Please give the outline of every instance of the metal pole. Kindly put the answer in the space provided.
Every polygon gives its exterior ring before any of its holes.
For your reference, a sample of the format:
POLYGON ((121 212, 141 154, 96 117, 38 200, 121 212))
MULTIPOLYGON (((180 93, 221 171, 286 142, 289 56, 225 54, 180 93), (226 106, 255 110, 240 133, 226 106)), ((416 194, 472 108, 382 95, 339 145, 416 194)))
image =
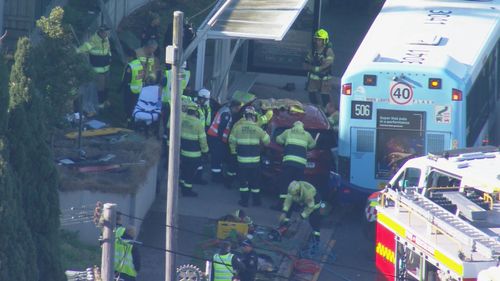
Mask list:
POLYGON ((114 249, 115 239, 114 230, 116 223, 116 204, 106 203, 103 207, 104 224, 103 227, 103 238, 101 263, 101 277, 103 281, 113 281, 114 275, 114 249))
POLYGON ((181 128, 180 124, 181 104, 180 69, 181 65, 182 49, 183 22, 184 14, 180 11, 175 11, 173 23, 173 48, 174 54, 172 68, 172 85, 171 92, 170 132, 168 175, 167 190, 166 217, 166 251, 165 256, 166 260, 165 269, 165 281, 174 280, 175 266, 175 257, 172 251, 174 250, 174 230, 172 226, 177 225, 176 218, 177 212, 175 202, 178 196, 179 162, 180 140, 180 132, 181 128))

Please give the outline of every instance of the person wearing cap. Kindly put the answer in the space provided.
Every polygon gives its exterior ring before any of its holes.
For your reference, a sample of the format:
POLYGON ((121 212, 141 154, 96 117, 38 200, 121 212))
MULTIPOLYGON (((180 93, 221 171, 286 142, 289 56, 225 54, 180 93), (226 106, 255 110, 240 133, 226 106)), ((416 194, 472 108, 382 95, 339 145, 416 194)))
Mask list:
MULTIPOLYGON (((304 129, 304 124, 300 121, 296 121, 291 128, 286 130, 276 137, 276 143, 284 146, 284 152, 282 164, 281 183, 279 187, 280 193, 279 197, 282 200, 286 198, 288 185, 294 180, 303 180, 304 178, 305 167, 307 162, 307 151, 315 147, 316 141, 312 138, 311 134, 304 129)), ((274 206, 274 209, 281 208, 281 202, 279 202, 277 206, 274 206)))
POLYGON ((222 169, 223 163, 228 164, 226 172, 226 186, 228 186, 228 182, 232 182, 232 181, 236 175, 235 165, 231 165, 231 156, 229 152, 227 144, 229 135, 231 130, 234 118, 241 108, 242 105, 240 101, 233 100, 221 107, 214 116, 212 123, 208 129, 207 133, 208 137, 208 140, 211 152, 211 176, 212 182, 219 183, 224 183, 225 180, 222 169))
POLYGON ((268 145, 270 142, 270 137, 257 123, 257 114, 254 107, 250 106, 245 109, 244 116, 239 125, 234 127, 229 137, 230 154, 236 154, 238 166, 238 176, 240 187, 239 189, 241 198, 237 203, 244 207, 248 207, 249 196, 251 192, 253 206, 261 206, 260 193, 260 159, 261 145, 268 145))
POLYGON ((181 162, 180 171, 181 195, 188 197, 196 197, 198 194, 192 190, 194 177, 198 167, 201 163, 202 155, 208 153, 207 137, 202 123, 200 122, 198 114, 198 108, 197 104, 191 101, 184 105, 186 113, 183 113, 181 117, 181 146, 180 157, 181 155, 180 164, 181 162))
POLYGON ((320 235, 321 219, 319 211, 321 204, 315 187, 311 184, 305 181, 292 181, 288 188, 288 192, 284 200, 282 211, 284 211, 280 218, 280 223, 283 225, 288 225, 290 221, 290 218, 294 209, 293 205, 296 205, 302 209, 300 216, 303 219, 308 219, 313 232, 312 241, 318 243, 320 240, 320 235))
POLYGON ((329 35, 327 31, 323 29, 320 29, 315 32, 313 41, 312 48, 308 53, 305 58, 303 66, 306 71, 308 71, 307 90, 309 94, 309 99, 311 103, 319 105, 317 94, 319 93, 321 97, 321 103, 324 108, 330 100, 330 93, 332 90, 333 85, 332 66, 334 59, 334 54, 332 46, 329 39, 329 35))
POLYGON ((124 107, 126 115, 129 119, 137 102, 138 98, 143 86, 144 86, 145 74, 144 66, 138 58, 134 58, 133 60, 128 63, 126 67, 122 78, 122 82, 120 88, 123 91, 124 107))
POLYGON ((253 247, 253 242, 249 239, 245 239, 247 240, 242 241, 240 245, 241 245, 242 251, 241 261, 244 266, 240 271, 238 275, 240 281, 254 281, 256 274, 258 270, 258 256, 253 247))
POLYGON ((151 39, 146 42, 144 46, 137 49, 135 51, 136 56, 142 63, 144 65, 145 77, 151 77, 155 82, 158 78, 159 63, 155 57, 155 53, 158 47, 158 41, 151 39))
POLYGON ((135 234, 135 228, 131 226, 125 227, 120 225, 116 228, 115 233, 115 245, 114 264, 115 276, 125 281, 135 281, 138 272, 140 271, 141 265, 140 255, 137 248, 133 245, 132 241, 134 240, 135 234))
POLYGON ((84 43, 77 49, 77 53, 84 53, 89 54, 89 60, 95 74, 99 106, 100 108, 104 108, 109 103, 107 95, 108 90, 107 83, 111 61, 111 53, 109 37, 110 28, 105 25, 101 25, 97 31, 84 43))
POLYGON ((227 241, 222 241, 219 245, 219 252, 213 255, 212 262, 212 271, 213 281, 229 281, 238 280, 238 274, 244 266, 240 259, 237 255, 233 254, 231 250, 231 242, 227 241))

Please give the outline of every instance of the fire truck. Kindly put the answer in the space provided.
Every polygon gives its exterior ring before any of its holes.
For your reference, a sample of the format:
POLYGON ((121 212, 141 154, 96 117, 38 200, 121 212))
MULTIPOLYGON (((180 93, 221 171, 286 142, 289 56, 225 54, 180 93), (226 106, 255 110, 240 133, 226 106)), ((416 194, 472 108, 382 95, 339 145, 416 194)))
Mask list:
POLYGON ((380 280, 427 280, 468 281, 477 280, 480 272, 499 266, 500 250, 500 150, 494 147, 482 147, 471 150, 461 150, 447 151, 440 155, 429 155, 408 160, 379 194, 375 235, 376 266, 380 274, 380 280))

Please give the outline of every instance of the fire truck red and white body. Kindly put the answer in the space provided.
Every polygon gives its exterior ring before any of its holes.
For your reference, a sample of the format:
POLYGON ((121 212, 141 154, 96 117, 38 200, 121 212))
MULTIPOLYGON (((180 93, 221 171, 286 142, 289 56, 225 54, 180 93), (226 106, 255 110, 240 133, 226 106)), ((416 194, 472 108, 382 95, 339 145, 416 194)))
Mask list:
POLYGON ((481 272, 497 270, 500 254, 500 153, 497 147, 483 148, 472 151, 451 151, 439 156, 431 155, 408 160, 390 181, 388 185, 379 195, 379 203, 377 207, 376 234, 376 265, 382 280, 411 280, 483 281, 478 276, 481 272))

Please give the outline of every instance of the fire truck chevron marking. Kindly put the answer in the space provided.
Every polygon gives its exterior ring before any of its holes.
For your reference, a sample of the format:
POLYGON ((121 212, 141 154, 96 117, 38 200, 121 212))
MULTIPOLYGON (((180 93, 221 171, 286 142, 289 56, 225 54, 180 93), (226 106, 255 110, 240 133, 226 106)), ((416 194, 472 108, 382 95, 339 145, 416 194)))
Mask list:
POLYGON ((393 251, 379 242, 376 247, 376 253, 381 256, 385 259, 391 263, 395 264, 395 255, 394 251, 393 251))

